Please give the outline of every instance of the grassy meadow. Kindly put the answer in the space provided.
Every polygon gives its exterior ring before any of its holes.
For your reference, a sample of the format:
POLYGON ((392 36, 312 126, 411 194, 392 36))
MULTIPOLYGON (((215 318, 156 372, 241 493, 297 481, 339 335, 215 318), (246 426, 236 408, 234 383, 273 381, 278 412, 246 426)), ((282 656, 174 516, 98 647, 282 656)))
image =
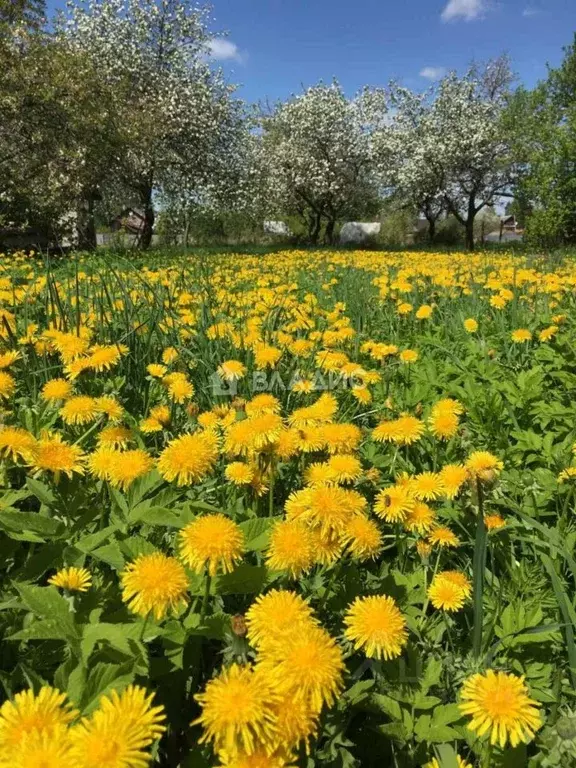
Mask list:
POLYGON ((293 250, 262 254, 179 255, 157 252, 136 263, 113 253, 48 262, 21 255, 0 259, 0 543, 1 561, 0 764, 17 768, 140 768, 144 766, 254 768, 376 766, 450 768, 576 765, 576 561, 575 544, 576 260, 510 254, 293 250))

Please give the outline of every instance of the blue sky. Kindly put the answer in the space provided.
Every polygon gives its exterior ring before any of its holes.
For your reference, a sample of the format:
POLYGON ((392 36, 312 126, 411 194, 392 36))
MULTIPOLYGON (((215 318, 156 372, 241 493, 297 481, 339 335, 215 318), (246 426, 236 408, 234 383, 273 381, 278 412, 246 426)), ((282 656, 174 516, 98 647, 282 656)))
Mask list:
MULTIPOLYGON (((363 85, 385 85, 392 77, 412 88, 421 88, 448 69, 463 70, 471 59, 481 60, 505 52, 509 53, 520 80, 530 86, 546 75, 546 62, 556 66, 562 58, 562 46, 569 44, 576 29, 576 0, 352 0, 212 0, 215 33, 226 32, 228 37, 217 36, 213 44, 213 54, 220 62, 233 82, 241 84, 240 96, 250 101, 284 98, 304 86, 337 78, 350 94, 363 85)), ((48 0, 48 8, 62 7, 65 0, 48 0)))

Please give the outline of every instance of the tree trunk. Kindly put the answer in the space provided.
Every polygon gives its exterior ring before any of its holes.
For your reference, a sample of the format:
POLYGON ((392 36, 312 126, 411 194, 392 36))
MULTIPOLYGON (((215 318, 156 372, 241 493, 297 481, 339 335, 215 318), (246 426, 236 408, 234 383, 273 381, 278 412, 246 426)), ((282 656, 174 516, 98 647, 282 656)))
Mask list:
POLYGON ((77 247, 81 250, 93 250, 97 247, 96 230, 94 216, 94 195, 88 192, 80 202, 77 213, 77 223, 76 227, 77 235, 77 247))
POLYGON ((310 243, 315 246, 318 242, 321 226, 321 214, 315 213, 313 221, 313 225, 310 232, 310 243))
POLYGON ((432 217, 427 219, 428 223, 428 240, 430 244, 434 244, 436 233, 436 219, 432 217))
POLYGON ((475 251, 474 232, 474 217, 469 216, 465 224, 465 243, 467 250, 471 251, 475 251))
POLYGON ((328 245, 333 245, 334 239, 334 231, 336 223, 336 219, 329 219, 326 226, 325 236, 325 240, 328 245))
POLYGON ((468 202, 467 218, 465 224, 465 240, 466 248, 470 251, 475 251, 474 232, 474 223, 477 212, 475 201, 475 195, 471 193, 468 202))
POLYGON ((140 247, 145 250, 150 247, 154 230, 155 214, 152 199, 152 189, 148 188, 144 192, 142 201, 143 205, 144 222, 142 232, 140 238, 140 247))

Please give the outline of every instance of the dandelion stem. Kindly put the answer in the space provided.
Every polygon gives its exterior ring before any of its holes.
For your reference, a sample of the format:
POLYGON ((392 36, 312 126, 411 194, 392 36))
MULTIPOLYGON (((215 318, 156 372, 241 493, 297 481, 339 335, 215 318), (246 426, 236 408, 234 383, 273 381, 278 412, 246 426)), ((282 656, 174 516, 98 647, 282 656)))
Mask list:
POLYGON ((201 607, 200 618, 200 624, 202 624, 207 612, 211 586, 212 576, 208 573, 206 574, 205 589, 203 599, 201 607))
POLYGON ((476 535, 473 562, 473 589, 474 611, 473 642, 473 654, 476 659, 480 656, 482 648, 483 618, 483 599, 487 546, 487 534, 484 516, 484 500, 482 482, 478 478, 476 482, 478 503, 478 509, 476 535))

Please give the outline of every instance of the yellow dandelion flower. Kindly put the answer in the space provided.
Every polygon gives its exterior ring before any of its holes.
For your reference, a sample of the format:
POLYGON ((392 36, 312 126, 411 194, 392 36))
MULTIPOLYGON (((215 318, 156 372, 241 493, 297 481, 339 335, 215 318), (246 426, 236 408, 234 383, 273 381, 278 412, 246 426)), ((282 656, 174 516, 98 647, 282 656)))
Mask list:
POLYGON ((83 474, 84 470, 83 465, 85 457, 81 449, 75 445, 70 445, 63 441, 60 434, 43 435, 38 442, 32 462, 33 468, 38 471, 51 471, 57 479, 62 472, 69 477, 74 473, 83 474))
POLYGON ((2 370, 9 367, 20 358, 20 352, 16 351, 7 351, 7 352, 0 354, 0 370, 2 370))
POLYGON ((127 490, 132 483, 152 470, 154 466, 154 462, 152 458, 145 450, 139 449, 120 451, 116 452, 114 463, 110 466, 108 474, 109 481, 114 487, 118 487, 127 490))
POLYGON ((306 601, 299 595, 292 591, 274 589, 266 594, 257 597, 246 614, 247 635, 251 645, 257 648, 282 638, 295 627, 302 623, 315 623, 312 610, 306 601))
POLYGON ((425 534, 433 528, 436 518, 436 514, 433 509, 423 502, 416 502, 408 512, 406 517, 403 523, 406 530, 417 533, 421 535, 425 534))
POLYGON ((3 459, 9 457, 14 461, 21 459, 28 463, 32 461, 37 449, 37 442, 33 435, 26 430, 16 427, 5 426, 0 428, 0 455, 3 459))
POLYGON ((225 467, 225 474, 226 478, 235 485, 248 485, 253 481, 255 473, 254 467, 244 462, 232 462, 225 467))
POLYGON ((362 438, 362 432, 356 425, 348 423, 335 423, 333 424, 322 424, 318 430, 322 445, 325 445, 327 451, 331 454, 350 454, 358 448, 362 438))
POLYGON ((239 380, 245 376, 246 372, 246 368, 244 364, 236 360, 226 360, 218 367, 217 371, 221 378, 227 381, 231 382, 239 380))
POLYGON ((378 442, 394 442, 399 445, 409 445, 417 441, 425 433, 425 424, 417 418, 407 415, 403 415, 399 418, 394 420, 381 422, 372 432, 373 439, 378 442))
POLYGON ((127 428, 122 426, 110 425, 106 427, 98 434, 97 439, 99 446, 103 446, 115 448, 125 448, 128 443, 132 441, 132 432, 127 428))
POLYGON ((298 627, 266 648, 266 652, 259 657, 263 660, 258 665, 280 695, 299 690, 315 711, 320 711, 323 705, 331 706, 340 692, 343 684, 343 674, 345 667, 341 651, 334 639, 322 627, 306 624, 298 627))
POLYGON ((362 466, 360 460, 353 455, 345 454, 337 454, 330 457, 327 463, 329 469, 335 482, 340 483, 351 482, 358 479, 362 474, 362 466))
POLYGON ((209 575, 214 576, 220 567, 224 573, 231 572, 244 553, 244 534, 237 524, 221 513, 200 516, 180 531, 180 556, 189 567, 196 573, 202 573, 207 567, 209 575))
POLYGON ((262 344, 255 347, 254 352, 254 357, 256 368, 262 370, 268 367, 274 368, 282 355, 281 350, 271 346, 262 344))
POLYGON ((450 464, 443 467, 439 474, 443 487, 443 493, 446 498, 451 499, 455 498, 468 477, 468 470, 462 465, 454 464, 450 464))
POLYGON ((345 628, 344 637, 354 643, 355 650, 362 648, 368 657, 387 660, 399 656, 408 639, 405 619, 395 603, 394 599, 388 596, 379 596, 358 597, 348 608, 344 617, 345 628))
POLYGON ((168 368, 164 365, 151 363, 146 368, 147 372, 154 378, 162 378, 166 375, 168 368))
POLYGON ((97 399, 87 396, 75 396, 69 398, 60 409, 59 414, 66 425, 84 425, 94 421, 98 418, 100 411, 99 411, 97 399))
POLYGON ((268 413, 279 413, 281 409, 280 401, 270 393, 262 393, 257 395, 245 404, 245 410, 248 417, 259 416, 268 413))
POLYGON ((162 380, 167 388, 169 397, 177 404, 181 404, 194 396, 194 386, 183 373, 176 372, 166 375, 162 380))
POLYGON ((134 613, 144 617, 152 613, 157 620, 161 620, 168 612, 177 610, 185 606, 187 602, 188 581, 185 570, 179 561, 160 552, 156 552, 146 555, 141 555, 134 561, 128 564, 120 576, 122 589, 122 599, 134 613))
POLYGON ((495 479, 503 468, 503 463, 496 457, 490 453, 485 451, 478 451, 471 454, 465 463, 465 466, 470 476, 485 482, 490 482, 495 479))
POLYGON ((414 508, 415 500, 409 486, 396 485, 384 489, 379 492, 374 507, 374 511, 376 515, 387 522, 404 522, 410 512, 414 508))
POLYGON ((283 520, 275 524, 270 533, 270 543, 266 555, 266 560, 268 567, 274 570, 287 571, 293 578, 297 578, 301 573, 309 569, 314 561, 314 554, 309 529, 305 524, 295 520, 283 520))
POLYGON ((456 534, 449 528, 445 526, 438 526, 432 530, 428 536, 428 540, 430 544, 439 546, 440 547, 459 547, 460 541, 456 534))
POLYGON ((112 345, 97 345, 88 350, 88 366, 98 372, 106 371, 110 369, 120 361, 123 352, 127 351, 127 347, 112 345))
POLYGON ((292 751, 298 749, 300 744, 304 743, 307 755, 309 751, 309 740, 317 731, 319 713, 313 709, 307 697, 300 692, 290 692, 282 697, 273 707, 275 718, 275 726, 277 734, 276 741, 280 753, 288 754, 292 751))
POLYGON ((218 457, 218 442, 214 434, 208 431, 183 435, 170 442, 160 455, 158 462, 158 470, 162 477, 170 482, 176 481, 179 486, 194 484, 200 481, 210 473, 213 469, 218 457))
POLYGON ((485 515, 484 519, 486 527, 488 531, 496 531, 501 529, 506 526, 506 522, 500 515, 496 514, 491 514, 489 515, 485 515))
POLYGON ((372 400, 372 394, 366 385, 361 386, 354 386, 352 389, 352 396, 359 402, 363 404, 369 404, 372 400))
POLYGON ((518 329, 511 332, 511 340, 515 343, 524 343, 531 340, 533 334, 527 329, 518 329))
POLYGON ((114 465, 119 452, 111 446, 106 445, 102 445, 95 451, 87 456, 87 466, 90 473, 100 480, 104 480, 109 481, 112 468, 114 465))
POLYGON ((489 733, 491 743, 504 748, 508 741, 514 749, 520 742, 529 743, 542 724, 539 712, 540 705, 531 698, 523 677, 489 669, 483 674, 478 673, 473 675, 464 682, 461 692, 460 711, 472 718, 467 727, 481 737, 489 733))
POLYGON ((27 737, 34 733, 45 733, 49 734, 60 727, 66 728, 78 714, 67 701, 66 695, 54 688, 43 686, 36 695, 33 690, 26 690, 16 694, 12 700, 5 701, 0 708, 0 747, 4 750, 14 749, 27 737))
POLYGON ((428 319, 432 316, 433 312, 433 307, 429 305, 422 305, 417 311, 415 317, 420 320, 428 319))
POLYGON ((464 322, 464 327, 467 332, 471 334, 477 332, 478 328, 478 323, 475 319, 471 318, 467 318, 464 322))
POLYGON ((163 351, 162 356, 162 360, 165 365, 169 365, 175 361, 178 357, 178 351, 173 347, 168 347, 163 351))
POLYGON ((458 432, 459 422, 458 416, 454 413, 449 411, 438 411, 432 413, 428 420, 428 427, 435 437, 443 440, 447 440, 453 437, 458 432))
POLYGON ((144 419, 139 423, 139 428, 143 434, 152 434, 157 432, 161 432, 163 429, 162 423, 157 420, 151 417, 144 419))
POLYGON ((444 571, 439 573, 436 578, 450 581, 458 586, 463 592, 467 600, 472 595, 472 586, 470 581, 464 572, 451 570, 449 571, 444 571))
POLYGON ((92 578, 90 573, 86 568, 71 567, 60 570, 48 580, 48 584, 70 591, 86 592, 92 584, 92 578))
POLYGON ((538 337, 541 342, 547 342, 551 340, 557 333, 559 329, 558 325, 552 325, 544 329, 539 332, 538 337))
POLYGON ((166 731, 163 722, 165 718, 163 706, 153 706, 153 694, 149 694, 141 687, 130 685, 120 693, 115 690, 101 698, 97 709, 88 717, 84 718, 69 731, 76 768, 144 768, 152 758, 146 749, 166 731))
POLYGON ((14 392, 16 387, 16 381, 12 375, 4 371, 0 371, 0 398, 8 399, 14 392))
POLYGON ((407 349, 400 352, 399 357, 400 361, 405 364, 409 364, 413 363, 417 361, 419 357, 419 353, 415 350, 407 349))
POLYGON ((112 421, 117 421, 121 420, 124 414, 124 410, 120 403, 112 396, 103 396, 96 399, 96 406, 99 412, 105 414, 112 421))
POLYGON ((364 560, 376 557, 382 549, 383 543, 382 534, 378 526, 374 521, 363 515, 358 515, 350 520, 341 536, 342 543, 348 547, 351 555, 359 560, 364 560))
POLYGON ((65 400, 71 396, 73 390, 70 382, 65 379, 57 378, 50 380, 45 383, 41 391, 40 397, 47 402, 56 402, 60 400, 65 400))
POLYGON ((460 610, 463 606, 467 598, 467 593, 466 589, 459 585, 454 579, 446 578, 441 574, 437 574, 432 581, 427 593, 429 600, 436 609, 452 612, 460 610))
POLYGON ((422 501, 430 501, 435 500, 442 496, 444 491, 441 478, 438 473, 428 472, 423 472, 411 478, 410 485, 411 492, 415 499, 422 501))
POLYGON ((68 729, 60 726, 47 731, 36 730, 23 737, 19 743, 11 748, 7 756, 0 755, 0 765, 4 768, 54 768, 77 768, 71 749, 71 744, 68 729))
POLYGON ((200 717, 192 724, 201 724, 205 732, 199 742, 211 741, 217 751, 224 750, 236 754, 240 749, 250 755, 256 752, 263 744, 265 749, 272 743, 275 737, 274 713, 272 706, 279 698, 274 692, 265 675, 251 667, 234 664, 227 668, 223 669, 218 676, 208 682, 204 692, 195 696, 202 709, 200 717))

